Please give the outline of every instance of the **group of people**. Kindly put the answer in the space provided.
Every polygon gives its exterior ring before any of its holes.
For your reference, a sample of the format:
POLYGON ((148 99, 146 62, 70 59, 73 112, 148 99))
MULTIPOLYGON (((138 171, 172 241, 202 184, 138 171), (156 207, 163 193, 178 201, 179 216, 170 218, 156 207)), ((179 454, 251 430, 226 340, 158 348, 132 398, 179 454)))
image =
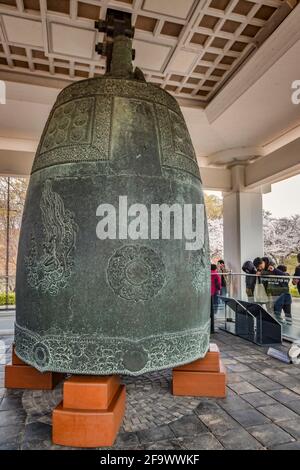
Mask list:
MULTIPOLYGON (((291 310, 292 300, 292 296, 290 292, 290 281, 291 275, 287 271, 287 266, 282 264, 277 266, 267 257, 257 257, 252 261, 246 261, 241 269, 247 274, 246 279, 246 291, 249 301, 265 304, 269 312, 281 319, 283 312, 287 322, 291 322, 292 318, 291 310)), ((293 275, 292 283, 297 286, 298 291, 300 295, 300 279, 297 278, 300 276, 300 252, 297 256, 298 264, 293 275)))
MULTIPOLYGON (((267 257, 258 257, 251 261, 246 261, 241 268, 246 275, 246 292, 249 302, 255 302, 265 305, 268 311, 272 314, 281 319, 284 312, 286 322, 291 322, 292 318, 291 310, 292 300, 292 296, 290 292, 290 275, 287 271, 287 267, 282 264, 276 267, 274 262, 267 257)), ((211 264, 211 289, 212 303, 215 312, 220 305, 220 296, 226 296, 227 294, 229 285, 231 281, 230 272, 226 268, 223 260, 219 260, 216 264, 211 264)), ((300 252, 297 257, 298 264, 293 275, 292 283, 297 286, 298 291, 300 295, 300 252)))

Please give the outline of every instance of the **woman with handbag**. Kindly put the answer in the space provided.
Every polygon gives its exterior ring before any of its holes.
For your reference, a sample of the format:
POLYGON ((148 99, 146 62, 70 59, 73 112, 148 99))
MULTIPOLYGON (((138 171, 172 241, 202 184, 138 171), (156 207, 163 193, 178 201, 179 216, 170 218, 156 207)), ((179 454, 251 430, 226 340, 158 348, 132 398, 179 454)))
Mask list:
MULTIPOLYGON (((254 300, 254 295, 255 289, 257 284, 261 284, 257 282, 258 277, 264 269, 265 268, 265 264, 262 258, 258 257, 253 260, 253 262, 249 261, 247 261, 243 264, 242 269, 246 274, 250 274, 246 277, 246 291, 248 298, 249 302, 253 302, 254 300)), ((261 290, 263 289, 259 288, 255 290, 261 290)))
POLYGON ((218 306, 219 301, 218 297, 220 294, 221 289, 222 285, 221 282, 221 278, 217 270, 217 268, 216 264, 211 264, 211 293, 213 310, 214 314, 216 313, 218 306))

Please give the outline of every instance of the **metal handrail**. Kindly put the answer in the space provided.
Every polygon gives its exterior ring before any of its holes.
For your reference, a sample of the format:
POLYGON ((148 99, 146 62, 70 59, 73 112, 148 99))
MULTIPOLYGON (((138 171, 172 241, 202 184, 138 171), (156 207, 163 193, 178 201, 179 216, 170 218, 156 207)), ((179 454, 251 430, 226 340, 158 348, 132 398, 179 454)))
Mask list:
POLYGON ((261 275, 263 276, 267 276, 269 278, 281 278, 281 280, 284 276, 284 278, 295 279, 299 279, 300 281, 300 276, 289 275, 285 275, 283 272, 283 275, 280 275, 262 274, 257 275, 259 274, 238 273, 234 273, 230 271, 226 271, 228 272, 218 272, 219 275, 225 274, 223 275, 242 276, 248 276, 257 277, 261 275))

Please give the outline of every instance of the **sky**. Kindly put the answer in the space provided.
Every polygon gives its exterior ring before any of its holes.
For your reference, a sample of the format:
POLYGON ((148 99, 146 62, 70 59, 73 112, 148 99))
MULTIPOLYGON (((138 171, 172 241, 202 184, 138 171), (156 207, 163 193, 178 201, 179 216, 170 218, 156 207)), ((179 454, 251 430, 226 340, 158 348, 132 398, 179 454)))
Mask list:
MULTIPOLYGON (((264 210, 270 211, 274 217, 288 217, 296 214, 300 214, 300 173, 299 175, 279 182, 272 185, 272 191, 269 193, 263 195, 263 206, 264 210)), ((222 192, 210 191, 205 191, 209 194, 214 194, 222 196, 222 192)))
POLYGON ((296 176, 288 179, 274 184, 272 186, 272 192, 263 195, 263 209, 271 212, 273 216, 278 217, 288 217, 296 214, 300 214, 300 175, 296 176))

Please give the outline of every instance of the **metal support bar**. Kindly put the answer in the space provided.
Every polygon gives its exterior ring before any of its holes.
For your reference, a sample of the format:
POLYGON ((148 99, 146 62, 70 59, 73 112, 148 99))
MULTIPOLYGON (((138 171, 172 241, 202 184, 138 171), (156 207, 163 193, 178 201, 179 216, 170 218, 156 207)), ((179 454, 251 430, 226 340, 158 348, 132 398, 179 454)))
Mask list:
MULTIPOLYGON (((131 24, 132 18, 131 13, 126 12, 112 9, 108 8, 105 20, 100 20, 95 22, 95 28, 100 32, 105 34, 104 38, 104 42, 96 44, 95 49, 97 53, 107 57, 106 73, 110 73, 112 64, 113 56, 113 50, 114 46, 115 38, 122 36, 131 40, 132 40, 135 31, 131 24)), ((135 50, 132 50, 130 59, 133 60, 135 59, 135 50)))

